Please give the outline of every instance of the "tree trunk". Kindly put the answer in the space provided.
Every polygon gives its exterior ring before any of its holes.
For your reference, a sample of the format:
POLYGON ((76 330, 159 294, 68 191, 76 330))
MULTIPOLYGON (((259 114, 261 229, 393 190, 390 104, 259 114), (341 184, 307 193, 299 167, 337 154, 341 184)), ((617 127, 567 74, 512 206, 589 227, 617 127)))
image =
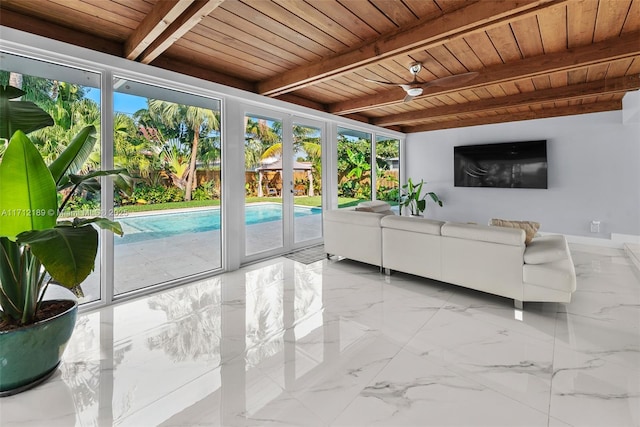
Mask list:
POLYGON ((191 156, 188 177, 185 192, 185 201, 191 201, 192 190, 196 187, 197 182, 196 173, 196 164, 197 152, 198 148, 199 136, 197 132, 195 132, 191 152, 191 156))

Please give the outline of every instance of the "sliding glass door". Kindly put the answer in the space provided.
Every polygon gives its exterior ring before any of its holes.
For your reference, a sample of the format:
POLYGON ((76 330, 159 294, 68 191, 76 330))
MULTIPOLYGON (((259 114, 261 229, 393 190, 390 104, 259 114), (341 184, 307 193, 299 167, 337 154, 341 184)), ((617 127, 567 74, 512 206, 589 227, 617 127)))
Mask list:
POLYGON ((297 247, 321 240, 322 235, 321 219, 322 203, 322 155, 323 127, 322 123, 301 119, 265 114, 247 113, 245 117, 245 253, 246 261, 270 254, 283 253, 297 247))
POLYGON ((264 115, 248 114, 244 117, 245 129, 245 255, 249 257, 262 253, 281 249, 284 245, 283 198, 283 190, 284 176, 282 153, 283 148, 282 129, 283 123, 281 119, 264 115))
MULTIPOLYGON (((101 125, 100 75, 95 72, 23 57, 3 52, 0 71, 0 85, 10 85, 24 91, 23 95, 12 101, 21 101, 32 102, 52 117, 52 124, 29 133, 30 138, 47 164, 51 164, 69 145, 80 132, 88 126, 96 129, 93 135, 95 141, 83 164, 78 166, 72 173, 81 175, 100 170, 102 161, 100 129, 101 125)), ((70 220, 76 217, 86 217, 105 216, 108 211, 101 203, 101 190, 97 182, 91 182, 95 185, 86 185, 71 193, 71 186, 62 190, 59 195, 60 209, 59 220, 70 220)), ((84 296, 80 300, 81 304, 103 299, 100 283, 102 265, 96 261, 95 268, 82 285, 84 296)), ((0 160, 7 145, 8 140, 0 139, 0 160)), ((102 241, 97 258, 101 257, 102 241)))
POLYGON ((114 239, 114 295, 120 295, 150 286, 178 280, 222 268, 221 241, 221 186, 220 101, 175 90, 117 77, 114 80, 114 167, 127 170, 133 179, 133 191, 127 193, 119 190, 116 181, 115 212, 125 234, 114 239))
POLYGON ((292 180, 291 184, 293 199, 293 239, 294 246, 300 246, 322 238, 322 152, 323 132, 321 123, 298 119, 293 122, 292 127, 293 151, 292 180))

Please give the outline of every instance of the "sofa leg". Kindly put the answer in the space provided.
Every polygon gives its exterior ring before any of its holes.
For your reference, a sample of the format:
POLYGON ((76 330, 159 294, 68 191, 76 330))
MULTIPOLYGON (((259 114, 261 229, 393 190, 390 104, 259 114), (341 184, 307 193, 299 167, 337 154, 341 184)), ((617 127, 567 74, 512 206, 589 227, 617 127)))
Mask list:
POLYGON ((384 273, 386 276, 390 276, 392 272, 392 270, 388 268, 384 268, 384 273))
POLYGON ((518 300, 514 299, 514 308, 519 310, 523 310, 523 301, 518 300))

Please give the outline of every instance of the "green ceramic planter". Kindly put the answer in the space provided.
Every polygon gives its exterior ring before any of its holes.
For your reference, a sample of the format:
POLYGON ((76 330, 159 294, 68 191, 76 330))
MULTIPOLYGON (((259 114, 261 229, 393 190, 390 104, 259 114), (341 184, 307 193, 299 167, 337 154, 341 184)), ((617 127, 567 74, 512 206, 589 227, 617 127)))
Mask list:
POLYGON ((74 305, 64 312, 46 320, 14 330, 4 332, 0 332, 0 397, 11 395, 24 391, 42 382, 55 372, 60 362, 62 355, 74 329, 77 315, 77 302, 74 301, 74 305))

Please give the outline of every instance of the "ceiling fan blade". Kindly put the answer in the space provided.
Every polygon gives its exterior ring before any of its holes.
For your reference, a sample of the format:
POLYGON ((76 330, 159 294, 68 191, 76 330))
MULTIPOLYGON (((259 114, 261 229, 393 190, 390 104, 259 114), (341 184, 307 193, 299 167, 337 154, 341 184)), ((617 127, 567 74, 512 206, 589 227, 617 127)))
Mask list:
POLYGON ((470 81, 477 77, 480 74, 477 72, 470 72, 466 73, 444 77, 429 81, 421 84, 420 86, 423 88, 434 86, 443 87, 450 87, 465 83, 470 81))
POLYGON ((399 86, 401 87, 405 84, 403 83, 397 83, 381 81, 369 79, 363 79, 366 81, 384 85, 395 86, 399 86))
POLYGON ((407 94, 404 99, 403 102, 406 102, 404 103, 411 101, 414 97, 414 96, 407 94))

